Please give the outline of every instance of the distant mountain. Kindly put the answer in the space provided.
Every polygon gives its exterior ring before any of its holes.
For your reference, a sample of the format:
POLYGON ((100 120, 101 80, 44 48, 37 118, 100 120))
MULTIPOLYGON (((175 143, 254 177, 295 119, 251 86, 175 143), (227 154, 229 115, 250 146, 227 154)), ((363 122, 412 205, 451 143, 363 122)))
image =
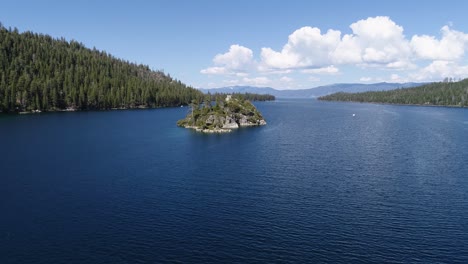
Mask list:
POLYGON ((207 89, 203 89, 205 88, 199 89, 204 93, 209 93, 207 92, 214 93, 245 93, 266 94, 275 95, 279 92, 281 92, 281 90, 277 90, 270 87, 262 87, 242 86, 232 86, 228 87, 215 88, 207 89))
POLYGON ((269 87, 234 86, 209 89, 199 89, 205 93, 244 93, 271 94, 278 98, 314 98, 331 94, 338 92, 347 92, 351 93, 371 91, 382 91, 391 90, 399 88, 408 88, 423 85, 426 83, 391 83, 381 82, 383 83, 365 84, 354 83, 348 84, 334 84, 307 89, 293 90, 279 90, 269 87))

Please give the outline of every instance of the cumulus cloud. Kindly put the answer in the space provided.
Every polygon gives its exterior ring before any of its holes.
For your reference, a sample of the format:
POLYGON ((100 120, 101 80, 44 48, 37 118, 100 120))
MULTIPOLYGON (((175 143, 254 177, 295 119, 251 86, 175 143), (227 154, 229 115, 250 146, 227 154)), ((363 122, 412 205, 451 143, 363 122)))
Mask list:
POLYGON ((468 45, 468 34, 450 29, 448 25, 441 28, 442 38, 439 40, 433 36, 423 35, 422 36, 416 35, 412 37, 411 42, 411 46, 414 52, 419 58, 433 60, 457 60, 463 57, 466 49, 468 45))
POLYGON ((287 42, 284 46, 281 51, 275 51, 270 48, 262 48, 261 53, 261 62, 268 68, 281 69, 321 68, 334 64, 339 65, 348 64, 377 65, 394 68, 399 67, 405 67, 410 65, 409 60, 411 53, 411 49, 408 41, 403 34, 403 27, 399 26, 388 17, 373 17, 350 24, 353 34, 347 34, 341 37, 341 32, 336 30, 329 30, 322 34, 319 28, 305 27, 297 30, 290 35, 287 42))
POLYGON ((312 69, 306 69, 301 71, 302 73, 319 74, 327 74, 331 75, 339 73, 339 69, 332 65, 327 67, 312 69))
POLYGON ((386 65, 394 63, 398 63, 402 64, 409 59, 411 49, 408 42, 403 34, 403 27, 399 26, 388 17, 378 17, 371 17, 367 19, 359 21, 350 25, 354 35, 348 35, 348 37, 342 39, 352 42, 358 43, 359 49, 355 48, 352 52, 359 52, 360 58, 362 63, 371 64, 381 64, 386 65))
POLYGON ((328 30, 325 34, 321 34, 321 30, 317 28, 308 27, 304 27, 297 30, 290 35, 288 39, 288 43, 284 46, 282 50, 278 52, 270 48, 262 48, 261 53, 261 62, 269 68, 278 69, 302 68, 313 67, 322 67, 328 64, 330 60, 329 55, 336 47, 340 41, 340 31, 328 30))
POLYGON ((214 74, 212 75, 221 74, 227 74, 229 73, 227 69, 224 67, 212 67, 204 69, 203 70, 202 68, 201 73, 206 74, 214 74))
POLYGON ((242 46, 235 44, 237 45, 232 45, 227 53, 221 54, 216 55, 212 62, 218 65, 224 65, 230 69, 238 70, 242 69, 252 63, 253 57, 253 53, 251 49, 242 46))
POLYGON ((252 50, 243 46, 235 44, 236 45, 231 45, 229 51, 223 54, 219 54, 214 57, 213 62, 216 66, 200 70, 202 74, 232 74, 245 73, 254 65, 253 54, 252 50))
POLYGON ((423 68, 416 73, 410 75, 411 78, 418 81, 423 80, 440 80, 447 77, 460 78, 466 78, 468 75, 468 65, 459 65, 457 62, 449 61, 438 60, 433 62, 429 65, 423 68))
POLYGON ((351 64, 362 63, 361 49, 361 44, 358 38, 353 35, 344 35, 341 41, 337 46, 333 53, 331 55, 331 60, 338 65, 343 64, 351 64))
MULTIPOLYGON (((468 49, 468 34, 454 30, 449 26, 441 27, 441 37, 425 35, 415 35, 409 38, 404 35, 404 28, 385 16, 378 16, 356 21, 350 25, 351 33, 343 34, 337 30, 331 29, 324 31, 316 27, 305 26, 296 30, 289 35, 286 42, 281 49, 277 50, 267 47, 261 48, 256 61, 253 50, 239 45, 232 45, 226 53, 216 55, 213 60, 213 66, 200 71, 204 74, 237 76, 239 82, 263 86, 272 82, 267 77, 248 78, 249 74, 259 73, 263 75, 272 74, 282 75, 296 72, 315 75, 336 74, 340 73, 339 66, 358 66, 362 69, 366 68, 392 70, 399 70, 399 74, 390 75, 389 81, 412 80, 435 80, 447 77, 466 77, 468 73, 467 66, 463 65, 462 61, 466 56, 465 50, 468 49), (412 71, 402 77, 402 70, 412 71), (424 68, 421 63, 428 63, 424 68)), ((363 77, 359 80, 365 82, 389 79, 380 77, 363 77)), ((275 81, 285 82, 287 79, 280 78, 275 81)), ((319 78, 309 76, 314 81, 319 78)))

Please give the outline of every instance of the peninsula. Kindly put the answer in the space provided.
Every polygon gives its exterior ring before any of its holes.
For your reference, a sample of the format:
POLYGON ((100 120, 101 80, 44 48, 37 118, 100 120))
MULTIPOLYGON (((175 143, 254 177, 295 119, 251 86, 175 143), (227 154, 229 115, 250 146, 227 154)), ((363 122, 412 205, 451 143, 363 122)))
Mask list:
POLYGON ((331 101, 364 102, 390 104, 413 105, 438 106, 461 107, 468 107, 468 79, 457 81, 447 77, 443 82, 439 82, 431 83, 415 87, 383 91, 371 91, 359 93, 347 93, 341 92, 319 97, 318 100, 331 101))
POLYGON ((191 108, 185 119, 178 120, 177 125, 182 127, 194 129, 199 132, 208 133, 221 133, 230 132, 234 129, 242 127, 257 126, 266 125, 266 122, 261 114, 250 101, 246 100, 241 96, 233 95, 225 95, 217 97, 214 106, 208 96, 201 105, 199 102, 193 101, 189 108, 191 108))

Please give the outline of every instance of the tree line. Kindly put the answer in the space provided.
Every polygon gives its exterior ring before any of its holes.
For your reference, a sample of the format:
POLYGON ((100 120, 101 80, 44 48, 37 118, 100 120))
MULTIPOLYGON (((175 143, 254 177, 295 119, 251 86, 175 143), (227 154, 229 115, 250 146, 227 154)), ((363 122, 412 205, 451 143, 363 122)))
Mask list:
POLYGON ((188 105, 193 99, 202 100, 203 94, 198 90, 188 86, 161 71, 153 71, 148 66, 129 62, 115 57, 103 51, 86 48, 83 44, 73 40, 69 42, 63 38, 55 39, 48 35, 29 32, 19 33, 17 29, 5 28, 0 22, 0 112, 16 112, 37 110, 46 111, 53 111, 65 109, 87 110, 98 109, 153 107, 162 107, 188 105))
MULTIPOLYGON (((275 100, 275 96, 268 94, 245 93, 244 93, 232 93, 231 96, 242 100, 255 101, 273 101, 275 100)), ((207 94, 211 97, 211 101, 216 101, 220 97, 225 98, 227 94, 228 93, 215 93, 213 94, 209 93, 207 94)))
POLYGON ((336 101, 369 102, 378 103, 401 104, 424 105, 451 106, 468 107, 468 78, 457 82, 444 80, 443 82, 437 82, 411 88, 403 88, 386 91, 376 91, 357 93, 350 93, 340 92, 318 98, 319 100, 336 101))

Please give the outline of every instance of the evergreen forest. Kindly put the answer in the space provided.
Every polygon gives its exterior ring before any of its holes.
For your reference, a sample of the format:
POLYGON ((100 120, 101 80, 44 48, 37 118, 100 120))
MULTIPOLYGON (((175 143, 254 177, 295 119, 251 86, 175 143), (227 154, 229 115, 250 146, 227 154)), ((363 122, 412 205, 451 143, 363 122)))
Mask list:
POLYGON ((358 93, 350 93, 340 92, 318 98, 319 100, 336 101, 367 102, 377 103, 400 104, 423 105, 445 106, 468 107, 468 79, 457 81, 452 81, 447 78, 443 82, 439 82, 427 84, 421 86, 410 88, 406 88, 384 91, 374 91, 358 93))
POLYGON ((50 36, 29 32, 19 33, 17 29, 5 28, 0 22, 0 112, 46 111, 130 108, 162 107, 187 105, 193 100, 202 100, 203 94, 199 91, 184 84, 161 71, 155 71, 144 65, 140 65, 116 58, 106 52, 87 48, 82 44, 76 41, 68 41, 64 39, 55 39, 50 36))

